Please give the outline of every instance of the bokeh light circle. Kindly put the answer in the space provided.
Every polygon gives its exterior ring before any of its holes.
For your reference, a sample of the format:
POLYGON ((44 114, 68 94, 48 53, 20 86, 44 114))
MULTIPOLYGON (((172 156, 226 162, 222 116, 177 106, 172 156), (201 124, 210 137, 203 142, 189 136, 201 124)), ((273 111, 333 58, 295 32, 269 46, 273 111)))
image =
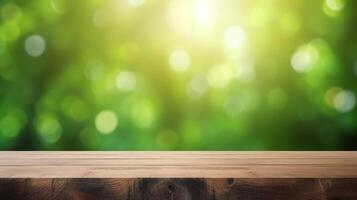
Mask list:
POLYGON ((122 71, 117 75, 116 80, 116 87, 121 91, 130 91, 135 89, 136 85, 136 79, 135 75, 131 72, 127 71, 122 71))
POLYGON ((95 119, 95 125, 98 131, 103 134, 109 134, 113 132, 116 129, 118 122, 116 114, 112 111, 108 110, 104 110, 97 114, 96 118, 95 119))
POLYGON ((184 50, 182 49, 178 49, 174 51, 173 51, 170 56, 169 59, 169 63, 172 69, 173 69, 176 71, 184 71, 188 69, 190 67, 191 61, 190 55, 184 50))
POLYGON ((224 43, 226 47, 235 49, 238 48, 242 47, 242 46, 246 41, 246 35, 244 31, 241 27, 237 26, 229 26, 224 33, 224 43))
POLYGON ((26 38, 24 47, 27 54, 33 57, 37 57, 41 56, 44 52, 46 47, 46 42, 44 38, 40 35, 32 35, 26 38))

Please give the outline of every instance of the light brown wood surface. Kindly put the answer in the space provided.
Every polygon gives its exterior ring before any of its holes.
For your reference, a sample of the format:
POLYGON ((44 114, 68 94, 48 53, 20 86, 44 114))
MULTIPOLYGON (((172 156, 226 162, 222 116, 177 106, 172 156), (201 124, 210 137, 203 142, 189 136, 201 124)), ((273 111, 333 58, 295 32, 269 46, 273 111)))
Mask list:
POLYGON ((210 151, 204 152, 148 152, 125 152, 121 151, 93 152, 72 152, 68 151, 58 152, 0 152, 0 178, 357 178, 357 152, 282 152, 278 151, 250 152, 228 152, 224 151, 220 152, 214 152, 210 151))

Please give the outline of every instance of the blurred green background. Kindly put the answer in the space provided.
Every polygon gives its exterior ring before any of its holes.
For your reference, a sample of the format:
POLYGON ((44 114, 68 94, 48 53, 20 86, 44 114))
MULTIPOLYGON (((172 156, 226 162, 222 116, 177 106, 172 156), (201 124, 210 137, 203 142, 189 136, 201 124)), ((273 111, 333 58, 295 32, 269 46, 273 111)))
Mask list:
POLYGON ((0 149, 5 150, 357 150, 357 116, 356 103, 357 81, 357 1, 338 0, 128 0, 0 0, 0 149))

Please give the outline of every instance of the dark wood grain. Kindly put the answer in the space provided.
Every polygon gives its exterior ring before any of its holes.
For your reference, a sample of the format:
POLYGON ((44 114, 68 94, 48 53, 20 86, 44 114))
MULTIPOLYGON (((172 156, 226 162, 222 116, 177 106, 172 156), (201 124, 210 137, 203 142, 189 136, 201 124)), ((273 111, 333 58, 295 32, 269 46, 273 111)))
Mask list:
POLYGON ((0 199, 17 200, 17 199, 42 200, 52 199, 57 200, 82 200, 103 199, 107 200, 111 199, 128 200, 225 200, 303 200, 353 200, 357 199, 357 179, 232 179, 202 179, 198 178, 174 179, 162 179, 148 178, 146 179, 0 179, 0 199))

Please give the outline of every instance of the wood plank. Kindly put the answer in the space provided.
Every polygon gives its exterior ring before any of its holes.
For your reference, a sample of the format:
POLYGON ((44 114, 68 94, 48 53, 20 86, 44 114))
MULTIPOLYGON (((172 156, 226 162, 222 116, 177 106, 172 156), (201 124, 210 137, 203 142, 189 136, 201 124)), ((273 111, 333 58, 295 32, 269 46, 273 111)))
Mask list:
POLYGON ((115 178, 228 178, 353 178, 357 177, 357 152, 335 152, 331 151, 321 152, 281 152, 273 151, 261 152, 257 151, 249 152, 214 152, 210 151, 202 152, 126 152, 122 151, 96 152, 70 152, 66 151, 52 152, 0 152, 0 178, 115 178))
POLYGON ((340 199, 348 200, 357 199, 357 179, 231 179, 207 179, 197 178, 193 179, 189 178, 181 179, 153 179, 148 179, 0 179, 0 199, 6 199, 49 200, 47 199, 68 200, 116 199, 125 200, 159 200, 163 199, 178 200, 231 200, 235 199, 250 200, 325 200, 340 199))

